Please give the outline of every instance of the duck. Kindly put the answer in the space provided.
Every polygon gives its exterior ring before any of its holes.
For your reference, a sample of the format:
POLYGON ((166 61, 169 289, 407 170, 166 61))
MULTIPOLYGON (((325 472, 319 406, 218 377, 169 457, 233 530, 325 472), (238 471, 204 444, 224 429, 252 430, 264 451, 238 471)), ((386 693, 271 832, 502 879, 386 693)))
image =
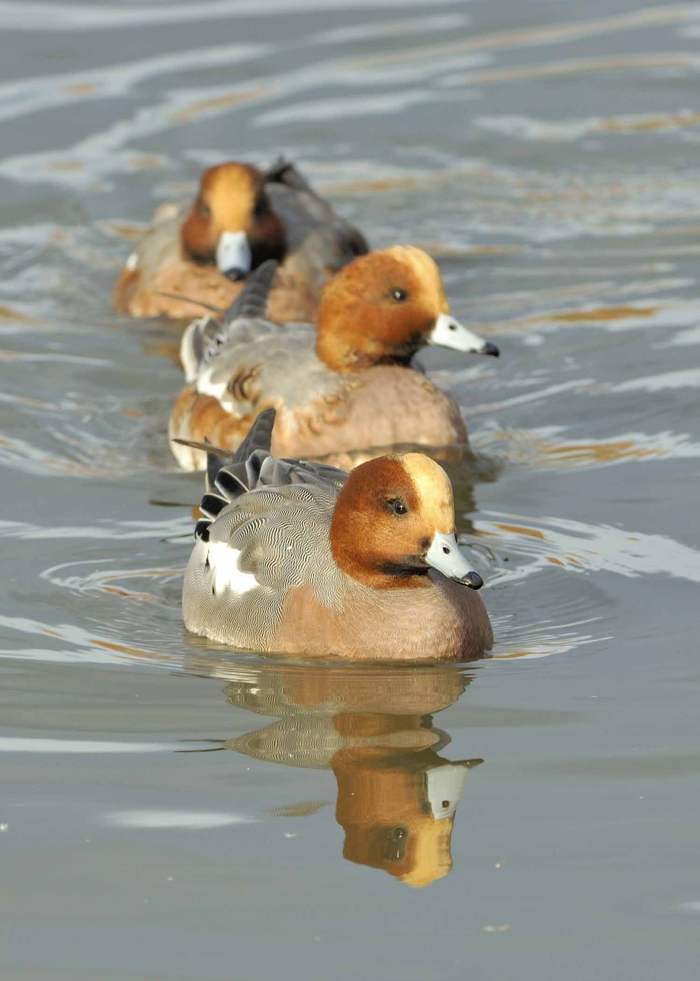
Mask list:
POLYGON ((453 493, 449 478, 441 466, 426 455, 413 452, 391 455, 364 462, 349 473, 322 463, 277 459, 270 451, 276 412, 270 408, 261 413, 229 463, 218 449, 208 452, 207 489, 199 506, 203 517, 195 524, 194 544, 185 572, 182 597, 183 623, 191 633, 250 652, 379 661, 457 661, 475 657, 490 649, 494 639, 489 617, 478 591, 484 581, 460 551, 456 538, 453 493))
POLYGON ((260 410, 272 406, 278 410, 272 449, 275 456, 324 460, 347 468, 387 448, 407 444, 436 448, 467 446, 467 431, 457 403, 410 362, 424 345, 437 344, 459 351, 498 356, 497 346, 469 330, 452 316, 438 266, 428 254, 415 246, 394 246, 357 257, 328 282, 322 293, 316 324, 275 324, 267 316, 268 294, 277 269, 272 259, 259 267, 222 321, 206 316, 192 322, 182 336, 181 355, 186 383, 176 401, 169 422, 170 445, 179 464, 186 470, 204 469, 207 453, 191 444, 205 440, 230 450, 238 447, 260 410))
POLYGON ((200 314, 202 307, 227 308, 242 291, 244 279, 264 261, 273 257, 281 263, 276 286, 270 297, 270 317, 281 322, 314 319, 321 290, 327 279, 358 255, 368 252, 368 245, 360 230, 337 216, 330 204, 316 193, 294 164, 281 158, 266 171, 247 163, 229 161, 207 169, 201 179, 197 196, 192 204, 163 204, 154 215, 153 223, 127 260, 114 286, 113 305, 118 311, 136 317, 166 316, 172 319, 190 319, 200 314))

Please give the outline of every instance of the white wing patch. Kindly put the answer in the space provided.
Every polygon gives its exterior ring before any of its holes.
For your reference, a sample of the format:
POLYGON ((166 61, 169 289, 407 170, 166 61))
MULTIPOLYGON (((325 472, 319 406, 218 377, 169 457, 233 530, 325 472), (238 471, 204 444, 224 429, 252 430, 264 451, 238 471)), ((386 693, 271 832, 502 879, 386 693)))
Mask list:
POLYGON ((258 586, 258 582, 253 574, 241 571, 238 564, 240 551, 232 548, 226 542, 210 542, 208 546, 207 557, 213 576, 212 586, 217 594, 225 590, 229 590, 237 595, 241 595, 258 586))

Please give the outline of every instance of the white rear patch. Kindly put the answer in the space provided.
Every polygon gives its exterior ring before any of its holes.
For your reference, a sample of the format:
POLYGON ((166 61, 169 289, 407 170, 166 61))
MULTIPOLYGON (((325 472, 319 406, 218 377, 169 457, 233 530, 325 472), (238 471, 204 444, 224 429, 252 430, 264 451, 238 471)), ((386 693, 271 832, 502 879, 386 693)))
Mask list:
POLYGON ((217 594, 225 590, 229 590, 237 595, 241 595, 258 586, 258 582, 254 575, 240 570, 238 563, 240 551, 232 548, 224 542, 209 542, 207 556, 213 577, 213 587, 217 594))
POLYGON ((204 327, 210 318, 206 315, 191 322, 183 333, 180 348, 180 357, 181 363, 185 372, 185 379, 188 384, 196 380, 199 369, 199 363, 192 352, 193 342, 193 335, 204 327))
MULTIPOLYGON (((230 375, 226 375, 218 381, 214 382, 212 377, 217 368, 216 359, 213 359, 210 367, 208 367, 198 375, 196 384, 197 393, 210 396, 216 399, 222 404, 226 403, 227 386, 230 379, 230 375)), ((229 396, 228 403, 232 402, 229 396)))

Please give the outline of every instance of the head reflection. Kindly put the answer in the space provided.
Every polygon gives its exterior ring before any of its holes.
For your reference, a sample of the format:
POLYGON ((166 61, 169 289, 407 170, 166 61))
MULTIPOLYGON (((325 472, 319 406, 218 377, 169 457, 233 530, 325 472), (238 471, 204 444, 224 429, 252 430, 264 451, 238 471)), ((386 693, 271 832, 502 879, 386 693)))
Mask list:
POLYGON ((232 705, 280 720, 221 745, 260 760, 291 766, 333 770, 337 783, 336 819, 345 831, 343 855, 347 860, 385 871, 410 886, 422 887, 448 874, 452 867, 451 840, 457 806, 464 790, 468 770, 483 760, 473 759, 452 761, 440 755, 449 742, 447 734, 433 725, 433 714, 455 703, 471 681, 461 665, 422 666, 409 668, 376 666, 333 667, 246 663, 195 657, 190 660, 189 670, 226 679, 225 696, 232 705))

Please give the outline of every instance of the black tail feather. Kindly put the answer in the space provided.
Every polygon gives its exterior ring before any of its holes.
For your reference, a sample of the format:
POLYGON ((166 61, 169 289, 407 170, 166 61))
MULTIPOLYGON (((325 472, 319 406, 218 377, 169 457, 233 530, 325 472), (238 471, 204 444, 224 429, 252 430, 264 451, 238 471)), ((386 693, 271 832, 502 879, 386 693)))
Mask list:
POLYGON ((248 489, 245 483, 241 478, 231 471, 222 467, 215 476, 213 485, 225 495, 230 501, 241 493, 245 493, 248 489))
POLYGON ((203 497, 200 503, 200 512, 207 517, 213 520, 229 502, 226 498, 219 496, 208 491, 203 497))
POLYGON ((234 463, 245 462, 257 448, 270 453, 272 435, 276 414, 276 408, 268 408, 259 413, 251 427, 246 437, 237 450, 234 456, 234 463))
POLYGON ((266 316, 270 288, 279 264, 276 260, 270 259, 263 263, 249 276, 241 293, 226 311, 223 317, 223 325, 228 326, 236 320, 242 318, 253 318, 266 316))
POLYGON ((207 490, 200 501, 200 509, 204 517, 197 522, 194 533, 196 539, 208 540, 210 524, 227 505, 243 494, 255 487, 262 466, 269 453, 276 412, 273 407, 259 413, 244 440, 235 452, 215 447, 211 443, 174 438, 173 442, 205 451, 207 455, 207 490))
POLYGON ((209 529, 211 522, 209 519, 201 519, 196 522, 194 533, 194 538, 199 539, 205 542, 209 541, 209 529))

